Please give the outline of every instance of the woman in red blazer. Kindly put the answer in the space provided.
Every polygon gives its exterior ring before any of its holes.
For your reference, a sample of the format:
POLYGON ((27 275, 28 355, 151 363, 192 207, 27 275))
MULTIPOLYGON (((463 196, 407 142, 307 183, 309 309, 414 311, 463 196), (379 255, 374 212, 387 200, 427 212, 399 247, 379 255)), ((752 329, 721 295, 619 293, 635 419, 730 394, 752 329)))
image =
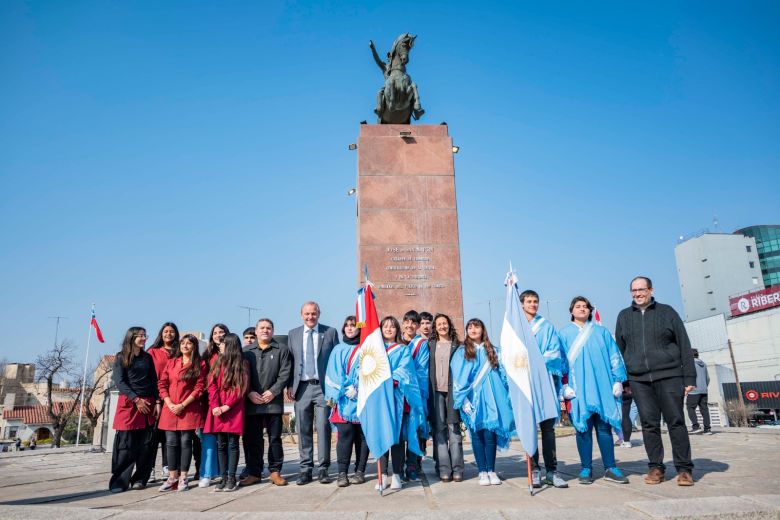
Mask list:
MULTIPOLYGON (((152 344, 147 350, 153 359, 158 382, 169 361, 177 356, 179 347, 180 335, 178 328, 173 322, 166 322, 161 327, 156 338, 152 344)), ((162 428, 158 425, 155 435, 154 456, 152 461, 156 462, 158 446, 162 445, 162 471, 161 478, 166 478, 169 472, 167 457, 166 440, 166 435, 162 428)), ((154 466, 150 478, 150 482, 156 481, 154 466)))
POLYGON ((217 435, 218 463, 222 479, 214 491, 233 491, 237 489, 236 476, 239 454, 239 437, 244 431, 244 397, 248 387, 249 371, 249 364, 243 357, 240 339, 236 334, 230 333, 224 336, 219 346, 220 354, 209 373, 208 386, 209 404, 204 432, 217 435))
POLYGON ((158 381, 159 393, 164 405, 157 428, 165 431, 166 440, 167 460, 169 464, 169 476, 160 488, 161 492, 174 490, 185 491, 189 489, 187 476, 193 451, 193 441, 196 429, 202 427, 204 419, 200 396, 205 392, 207 368, 199 353, 198 340, 193 334, 187 334, 181 340, 177 357, 168 361, 158 381))

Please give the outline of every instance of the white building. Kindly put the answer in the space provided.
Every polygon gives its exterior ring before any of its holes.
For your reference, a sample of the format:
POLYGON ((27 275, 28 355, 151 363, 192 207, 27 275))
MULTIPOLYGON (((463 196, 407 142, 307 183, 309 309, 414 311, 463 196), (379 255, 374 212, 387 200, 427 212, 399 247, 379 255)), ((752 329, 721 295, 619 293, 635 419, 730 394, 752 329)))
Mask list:
POLYGON ((729 297, 735 294, 764 288, 763 279, 755 239, 741 235, 718 233, 705 233, 677 244, 675 254, 679 280, 686 322, 697 320, 721 314, 730 315, 729 297))
MULTIPOLYGON (((716 404, 723 418, 725 398, 722 385, 736 382, 728 346, 730 340, 739 377, 744 395, 748 394, 751 388, 761 388, 760 382, 780 382, 780 306, 762 311, 726 319, 726 315, 722 314, 684 323, 693 347, 699 350, 699 357, 707 364, 710 377, 708 396, 710 402, 716 404)), ((758 394, 755 403, 767 413, 780 414, 780 407, 776 398, 766 400, 758 394), (762 406, 764 402, 774 402, 775 406, 762 406)), ((748 395, 747 402, 752 401, 748 395)))

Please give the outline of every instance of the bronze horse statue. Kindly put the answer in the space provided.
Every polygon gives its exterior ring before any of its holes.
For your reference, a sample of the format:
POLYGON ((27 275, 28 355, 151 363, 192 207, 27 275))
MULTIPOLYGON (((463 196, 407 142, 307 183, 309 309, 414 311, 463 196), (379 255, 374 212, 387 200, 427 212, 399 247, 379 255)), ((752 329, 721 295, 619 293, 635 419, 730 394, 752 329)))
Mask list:
POLYGON ((377 115, 379 124, 410 124, 412 115, 415 120, 419 120, 425 112, 421 105, 417 86, 406 72, 406 67, 409 57, 409 52, 413 46, 416 36, 405 33, 396 38, 391 49, 387 54, 387 63, 381 60, 372 40, 369 45, 375 61, 383 72, 385 79, 384 85, 379 91, 377 97, 377 105, 374 111, 377 115))

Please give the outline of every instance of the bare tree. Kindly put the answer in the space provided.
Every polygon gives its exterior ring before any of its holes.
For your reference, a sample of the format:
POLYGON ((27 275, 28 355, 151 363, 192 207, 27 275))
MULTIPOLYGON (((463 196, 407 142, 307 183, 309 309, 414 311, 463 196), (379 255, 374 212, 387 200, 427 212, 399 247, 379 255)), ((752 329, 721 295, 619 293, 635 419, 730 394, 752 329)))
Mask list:
POLYGON ((38 371, 38 382, 45 382, 46 386, 47 413, 52 423, 54 434, 53 443, 54 447, 60 447, 63 432, 69 420, 78 414, 79 399, 81 395, 81 385, 79 380, 77 387, 67 389, 68 399, 55 402, 53 395, 55 387, 55 380, 77 375, 73 359, 73 343, 69 340, 64 340, 61 344, 57 345, 47 352, 38 356, 36 363, 38 371))
POLYGON ((100 406, 96 406, 93 402, 93 398, 103 393, 105 384, 111 376, 112 372, 112 364, 107 362, 104 357, 99 363, 96 368, 87 370, 92 376, 91 381, 88 375, 87 383, 84 387, 84 408, 83 413, 90 423, 93 437, 95 434, 97 424, 105 409, 103 400, 100 400, 100 406))

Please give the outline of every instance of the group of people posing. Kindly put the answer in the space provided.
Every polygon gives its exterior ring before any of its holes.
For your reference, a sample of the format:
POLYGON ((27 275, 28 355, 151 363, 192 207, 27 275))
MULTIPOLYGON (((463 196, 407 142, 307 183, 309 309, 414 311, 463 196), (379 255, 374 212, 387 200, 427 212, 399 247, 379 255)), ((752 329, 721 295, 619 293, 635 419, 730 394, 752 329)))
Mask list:
MULTIPOLYGON (((340 334, 333 328, 319 323, 320 309, 312 300, 301 307, 302 325, 290 331, 285 345, 275 340, 273 322, 265 317, 244 332, 244 343, 223 324, 214 325, 202 355, 194 335, 180 336, 175 323, 164 323, 151 347, 145 351, 146 331, 140 327, 129 328, 114 364, 113 378, 120 395, 113 426, 116 431, 109 488, 113 492, 145 488, 154 470, 158 446, 163 444, 164 481, 159 491, 189 490, 191 459, 195 461, 194 479, 200 487, 214 486, 214 491, 232 491, 261 481, 264 468, 264 432, 268 435, 267 465, 270 483, 285 486, 281 437, 285 396, 294 401, 300 470, 295 483, 302 486, 314 480, 315 467, 320 484, 331 483, 331 427, 337 428, 337 486, 365 483, 369 449, 358 418, 360 329, 354 315, 345 318, 340 334), (243 439, 246 467, 238 476, 239 438, 243 439), (314 456, 314 430, 317 434, 317 460, 314 456)), ((626 484, 629 480, 616 465, 612 430, 621 431, 627 393, 636 401, 649 462, 645 483, 658 485, 666 478, 660 428, 662 415, 668 426, 679 485, 693 485, 690 445, 682 411, 684 395, 695 387, 696 376, 690 344, 681 319, 671 307, 655 302, 650 278, 637 276, 630 284, 633 303, 618 316, 615 336, 593 320, 593 307, 587 298, 577 295, 570 304, 571 322, 559 331, 538 313, 539 295, 530 289, 520 293, 521 304, 550 377, 574 427, 581 466, 579 484, 593 483, 593 429, 605 468, 603 479, 626 484)), ((401 489, 405 482, 419 480, 428 438, 432 440, 436 474, 442 482, 462 482, 465 475, 461 423, 467 427, 479 474, 478 485, 501 485, 495 466, 497 449, 507 448, 516 430, 500 346, 492 342, 481 319, 468 320, 462 341, 450 316, 410 310, 400 321, 391 315, 379 322, 394 385, 393 398, 400 424, 388 425, 401 434, 387 454, 375 454, 391 489, 401 489)), ((569 487, 557 467, 555 427, 557 417, 539 422, 544 475, 536 452, 532 454, 532 486, 569 487)))

